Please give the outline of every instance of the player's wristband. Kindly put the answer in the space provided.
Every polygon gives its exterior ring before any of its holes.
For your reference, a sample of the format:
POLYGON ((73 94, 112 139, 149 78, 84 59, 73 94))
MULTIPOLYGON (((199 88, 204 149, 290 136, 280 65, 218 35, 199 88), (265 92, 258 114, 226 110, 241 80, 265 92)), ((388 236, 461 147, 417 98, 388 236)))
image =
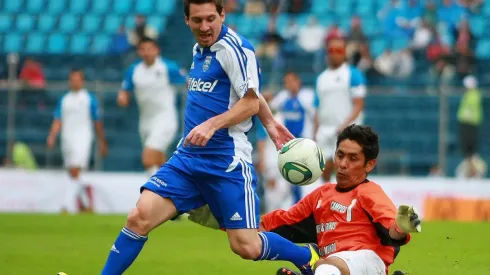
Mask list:
POLYGON ((403 231, 403 229, 402 231, 396 223, 395 222, 394 227, 395 231, 401 234, 405 234, 403 235, 408 234, 403 231))

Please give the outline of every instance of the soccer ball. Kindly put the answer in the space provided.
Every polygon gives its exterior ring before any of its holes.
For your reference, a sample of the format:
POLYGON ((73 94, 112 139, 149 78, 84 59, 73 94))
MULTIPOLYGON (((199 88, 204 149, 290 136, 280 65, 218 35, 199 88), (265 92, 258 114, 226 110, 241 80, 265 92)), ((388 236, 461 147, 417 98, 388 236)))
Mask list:
POLYGON ((285 144, 279 152, 278 161, 278 167, 282 176, 283 176, 285 180, 294 185, 307 185, 316 181, 321 175, 325 167, 325 158, 323 152, 314 140, 303 138, 296 138, 285 144))

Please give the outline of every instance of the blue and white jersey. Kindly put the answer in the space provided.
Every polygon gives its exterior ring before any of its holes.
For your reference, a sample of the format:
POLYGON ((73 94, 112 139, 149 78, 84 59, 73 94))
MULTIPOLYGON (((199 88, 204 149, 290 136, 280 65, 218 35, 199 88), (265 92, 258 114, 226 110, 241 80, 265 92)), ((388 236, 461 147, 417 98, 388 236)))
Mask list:
MULTIPOLYGON (((319 123, 320 128, 324 127, 326 128, 335 129, 344 123, 353 110, 353 98, 364 98, 366 94, 365 78, 363 74, 356 68, 345 63, 336 69, 327 69, 318 76, 316 84, 316 100, 315 104, 317 108, 319 123)), ((361 124, 363 119, 363 113, 361 113, 356 120, 356 124, 361 124)))
POLYGON ((72 91, 67 92, 60 100, 54 112, 54 118, 61 120, 62 125, 61 132, 61 140, 82 140, 86 139, 89 140, 93 139, 93 122, 99 120, 99 105, 96 97, 85 89, 76 92, 72 91))
POLYGON ((140 116, 140 120, 150 120, 154 117, 160 114, 170 114, 175 113, 175 88, 170 84, 184 84, 187 79, 177 64, 173 61, 160 57, 149 67, 141 60, 134 63, 127 71, 122 85, 122 89, 134 94, 139 108, 140 116))
MULTIPOLYGON (((260 72, 254 49, 250 42, 224 25, 216 43, 209 48, 202 48, 195 44, 193 51, 193 62, 189 73, 187 105, 185 110, 184 137, 195 127, 211 118, 227 111, 235 105, 246 93, 250 88, 259 96, 260 72)), ((248 119, 234 126, 216 131, 205 147, 183 147, 181 143, 177 151, 192 154, 207 154, 233 156, 239 157, 251 163, 251 157, 252 147, 247 137, 247 133, 252 126, 252 120, 248 119)))
POLYGON ((278 93, 272 100, 270 104, 271 109, 280 113, 283 119, 283 122, 286 128, 297 138, 313 138, 313 134, 314 118, 316 110, 315 109, 315 95, 314 90, 302 87, 296 96, 293 96, 290 91, 284 90, 278 93))

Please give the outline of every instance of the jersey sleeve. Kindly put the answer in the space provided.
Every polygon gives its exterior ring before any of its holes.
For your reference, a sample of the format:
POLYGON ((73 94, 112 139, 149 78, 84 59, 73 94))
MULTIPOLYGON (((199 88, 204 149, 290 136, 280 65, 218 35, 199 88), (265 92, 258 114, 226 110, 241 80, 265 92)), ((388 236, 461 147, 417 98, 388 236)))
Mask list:
POLYGON ((54 120, 55 119, 59 119, 57 120, 61 119, 62 111, 62 105, 63 97, 61 97, 58 101, 58 102, 53 113, 54 120))
POLYGON ((315 98, 316 98, 315 92, 311 89, 304 89, 299 93, 298 98, 299 102, 300 101, 302 106, 305 110, 309 118, 313 118, 316 112, 315 98))
POLYGON ((168 59, 163 58, 163 60, 166 65, 168 70, 168 74, 170 83, 175 84, 182 84, 186 82, 186 77, 183 71, 176 62, 168 59))
POLYGON ((409 233, 405 239, 399 240, 392 239, 389 235, 389 229, 395 222, 397 210, 393 202, 379 185, 371 183, 358 199, 361 206, 375 227, 378 237, 380 238, 383 245, 401 246, 409 242, 410 238, 409 233))
POLYGON ((99 104, 97 99, 94 94, 90 94, 90 112, 92 120, 97 121, 100 119, 100 113, 99 104))
POLYGON ((288 97, 288 92, 284 90, 280 92, 275 96, 274 96, 269 105, 270 109, 274 111, 280 111, 284 105, 288 97))
POLYGON ((316 189, 302 199, 287 210, 282 210, 282 209, 273 211, 263 216, 261 222, 264 228, 268 231, 272 231, 285 226, 292 226, 300 223, 308 218, 312 217, 315 204, 317 200, 316 199, 319 195, 323 187, 323 186, 316 189))
POLYGON ((248 49, 244 49, 235 42, 229 41, 232 39, 225 38, 226 45, 224 49, 218 51, 216 57, 221 64, 229 79, 233 88, 239 97, 242 98, 250 88, 256 93, 257 97, 259 94, 258 86, 259 82, 257 63, 254 52, 248 49))
POLYGON ((134 65, 132 65, 126 72, 122 84, 121 88, 126 91, 131 92, 135 91, 134 90, 133 74, 136 66, 134 65))
POLYGON ((363 98, 365 97, 367 92, 366 87, 366 81, 364 76, 358 69, 354 67, 350 67, 351 72, 351 76, 350 91, 353 98, 363 98))

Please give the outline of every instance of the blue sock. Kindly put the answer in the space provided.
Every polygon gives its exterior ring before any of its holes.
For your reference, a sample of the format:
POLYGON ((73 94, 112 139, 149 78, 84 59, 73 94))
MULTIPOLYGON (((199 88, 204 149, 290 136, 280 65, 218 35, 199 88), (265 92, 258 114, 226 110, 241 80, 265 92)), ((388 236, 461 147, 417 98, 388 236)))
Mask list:
POLYGON ((279 260, 288 261, 294 264, 298 267, 300 267, 306 264, 310 261, 311 257, 311 252, 309 248, 305 246, 299 246, 286 239, 275 233, 269 232, 260 232, 259 235, 262 241, 262 249, 261 254, 257 260, 279 260))
POLYGON ((103 270, 101 275, 119 275, 123 273, 133 262, 136 258, 140 252, 148 238, 147 236, 141 236, 124 227, 121 231, 118 237, 112 247, 110 253, 103 270))

